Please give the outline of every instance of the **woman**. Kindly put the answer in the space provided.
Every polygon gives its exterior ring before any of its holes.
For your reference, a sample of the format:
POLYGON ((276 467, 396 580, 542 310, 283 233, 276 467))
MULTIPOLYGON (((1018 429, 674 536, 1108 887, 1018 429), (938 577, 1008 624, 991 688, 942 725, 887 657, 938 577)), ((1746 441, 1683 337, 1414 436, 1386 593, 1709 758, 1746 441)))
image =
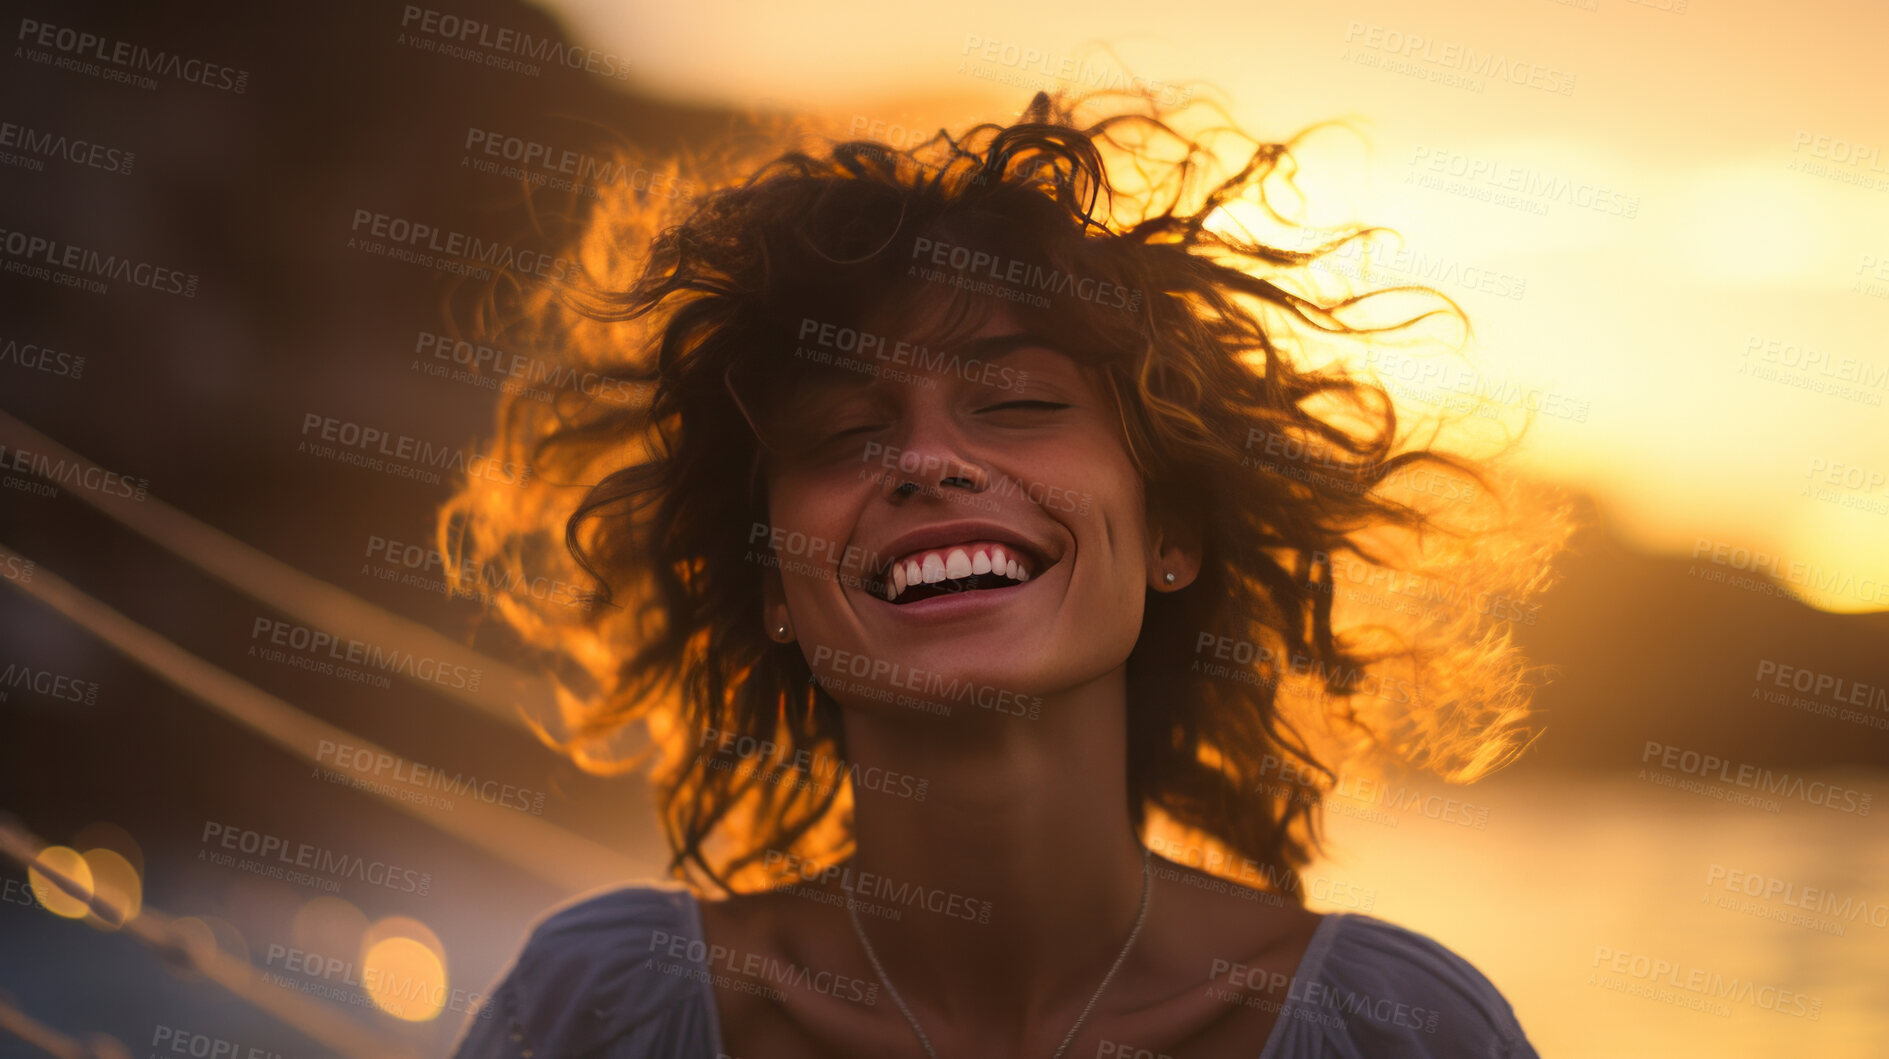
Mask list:
POLYGON ((622 271, 658 221, 627 197, 594 215, 581 250, 598 283, 543 294, 521 321, 576 368, 645 383, 649 401, 504 406, 501 441, 540 470, 525 505, 467 488, 442 519, 442 535, 464 560, 534 566, 568 560, 595 578, 600 599, 582 615, 508 602, 501 616, 562 663, 578 759, 651 765, 681 885, 627 887, 577 901, 541 921, 457 1051, 461 1056, 1212 1056, 1534 1056, 1507 1002, 1468 962, 1427 937, 1360 913, 1308 912, 1298 872, 1316 853, 1319 798, 1334 776, 1320 754, 1412 761, 1461 782, 1500 766, 1520 749, 1527 692, 1500 613, 1483 606, 1359 607, 1345 571, 1399 569, 1517 601, 1540 589, 1553 535, 1474 518, 1490 482, 1472 463, 1429 447, 1408 450, 1383 391, 1338 369, 1301 367, 1306 339, 1418 334, 1453 305, 1373 321, 1373 298, 1315 299, 1309 267, 1363 230, 1295 251, 1261 241, 1230 220, 1264 218, 1266 181, 1290 174, 1288 144, 1258 144, 1232 165, 1155 110, 1077 122, 1086 107, 1037 97, 1021 121, 898 152, 868 142, 785 156, 697 205, 622 271), (1411 485, 1414 470, 1475 486, 1440 492, 1411 485))

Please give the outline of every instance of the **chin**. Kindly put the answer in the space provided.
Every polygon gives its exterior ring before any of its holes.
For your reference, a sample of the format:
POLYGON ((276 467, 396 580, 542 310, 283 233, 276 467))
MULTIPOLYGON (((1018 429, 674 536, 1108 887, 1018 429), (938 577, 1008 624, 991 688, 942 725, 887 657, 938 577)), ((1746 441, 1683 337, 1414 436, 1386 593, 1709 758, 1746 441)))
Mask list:
POLYGON ((892 650, 876 656, 836 651, 814 670, 828 692, 841 700, 874 712, 895 714, 903 710, 951 719, 994 716, 1032 719, 1040 715, 1048 677, 1035 660, 1043 657, 995 629, 990 636, 970 635, 928 648, 892 650), (1016 658, 1016 664, 992 663, 992 656, 1000 652, 1016 658))

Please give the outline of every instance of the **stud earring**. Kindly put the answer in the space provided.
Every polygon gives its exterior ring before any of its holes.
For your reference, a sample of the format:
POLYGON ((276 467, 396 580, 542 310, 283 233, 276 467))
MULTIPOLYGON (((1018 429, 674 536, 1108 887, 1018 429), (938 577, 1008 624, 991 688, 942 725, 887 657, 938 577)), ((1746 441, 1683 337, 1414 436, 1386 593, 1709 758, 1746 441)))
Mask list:
POLYGON ((1168 572, 1164 574, 1165 583, 1172 585, 1176 580, 1176 575, 1172 572, 1168 572))
POLYGON ((784 625, 779 625, 776 629, 776 636, 784 642, 787 638, 787 627, 784 625))

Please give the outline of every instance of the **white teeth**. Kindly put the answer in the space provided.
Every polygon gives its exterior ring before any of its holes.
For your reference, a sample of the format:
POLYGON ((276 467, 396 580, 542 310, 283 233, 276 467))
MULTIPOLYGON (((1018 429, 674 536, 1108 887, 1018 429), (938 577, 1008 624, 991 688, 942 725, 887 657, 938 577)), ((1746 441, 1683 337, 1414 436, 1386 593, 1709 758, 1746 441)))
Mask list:
POLYGON ((948 551, 930 550, 891 565, 884 582, 885 599, 895 601, 908 587, 995 573, 1020 582, 1031 579, 1027 568, 1002 547, 994 545, 976 545, 952 548, 948 551))
POLYGON ((969 576, 973 569, 972 562, 963 548, 951 550, 945 561, 945 577, 954 579, 969 576))

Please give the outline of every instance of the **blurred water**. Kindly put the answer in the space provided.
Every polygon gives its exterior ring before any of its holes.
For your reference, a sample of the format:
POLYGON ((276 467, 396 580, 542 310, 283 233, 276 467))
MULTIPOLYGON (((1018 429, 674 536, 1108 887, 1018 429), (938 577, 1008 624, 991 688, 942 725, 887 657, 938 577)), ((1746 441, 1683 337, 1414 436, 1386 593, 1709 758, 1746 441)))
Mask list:
POLYGON ((1469 813, 1424 801, 1400 812, 1368 810, 1356 799, 1329 814, 1332 856, 1313 870, 1366 896, 1371 914, 1431 935, 1470 959, 1505 993, 1542 1056, 1668 1059, 1675 1056, 1813 1056, 1840 1059, 1889 1056, 1889 805, 1881 804, 1889 776, 1864 772, 1809 776, 1878 795, 1868 815, 1780 798, 1777 813, 1627 777, 1609 780, 1511 777, 1469 787, 1427 786, 1423 790, 1469 803, 1469 813), (1461 824, 1486 809, 1486 825, 1461 824))

